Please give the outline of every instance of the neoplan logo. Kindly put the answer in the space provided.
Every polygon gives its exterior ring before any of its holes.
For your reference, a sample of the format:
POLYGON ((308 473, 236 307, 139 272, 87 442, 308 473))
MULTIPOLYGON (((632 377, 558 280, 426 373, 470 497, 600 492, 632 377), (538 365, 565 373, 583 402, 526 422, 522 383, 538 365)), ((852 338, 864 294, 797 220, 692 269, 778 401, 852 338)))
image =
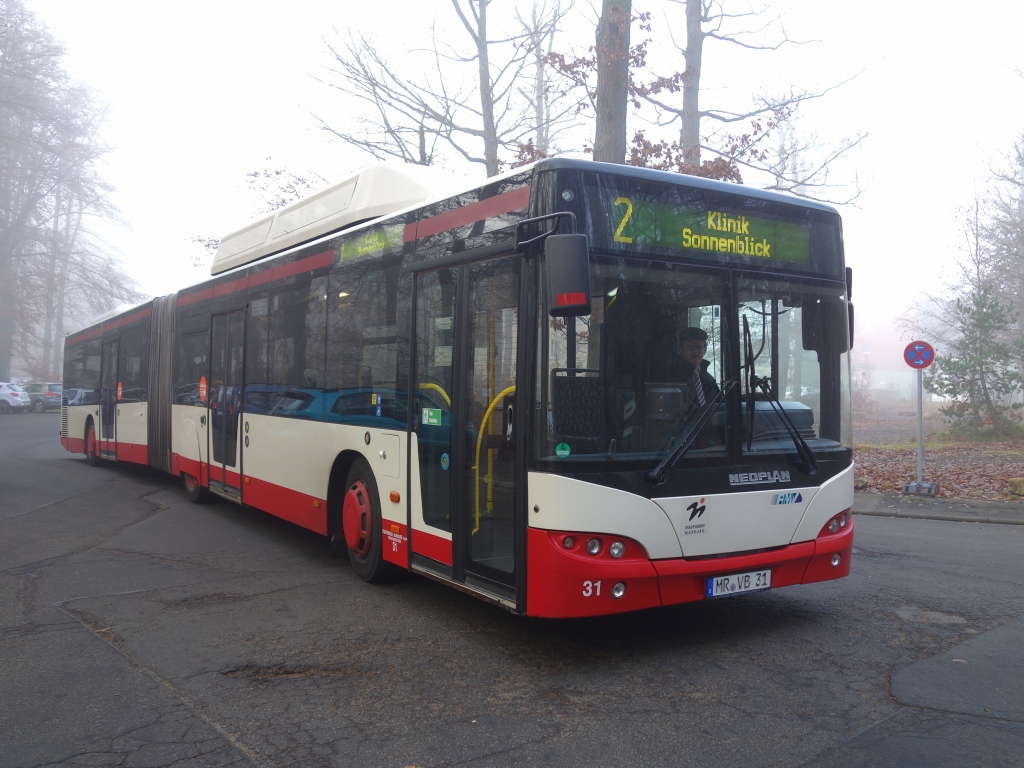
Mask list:
POLYGON ((691 512, 689 519, 691 521, 702 516, 706 508, 704 504, 705 499, 701 498, 699 502, 695 502, 689 505, 686 509, 691 512))

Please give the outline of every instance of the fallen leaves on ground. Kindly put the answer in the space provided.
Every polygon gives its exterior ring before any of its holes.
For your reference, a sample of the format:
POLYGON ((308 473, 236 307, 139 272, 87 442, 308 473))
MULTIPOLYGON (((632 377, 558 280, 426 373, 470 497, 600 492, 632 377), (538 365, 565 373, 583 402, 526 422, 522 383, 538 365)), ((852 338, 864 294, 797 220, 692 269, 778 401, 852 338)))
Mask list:
MULTIPOLYGON (((946 443, 929 445, 926 439, 923 464, 923 481, 938 483, 937 496, 999 500, 1018 500, 1022 498, 1009 493, 1008 479, 1024 477, 1024 445, 1012 443, 946 443)), ((888 447, 856 446, 854 452, 856 477, 865 479, 867 487, 862 490, 873 492, 901 492, 905 482, 917 479, 917 445, 888 447)))

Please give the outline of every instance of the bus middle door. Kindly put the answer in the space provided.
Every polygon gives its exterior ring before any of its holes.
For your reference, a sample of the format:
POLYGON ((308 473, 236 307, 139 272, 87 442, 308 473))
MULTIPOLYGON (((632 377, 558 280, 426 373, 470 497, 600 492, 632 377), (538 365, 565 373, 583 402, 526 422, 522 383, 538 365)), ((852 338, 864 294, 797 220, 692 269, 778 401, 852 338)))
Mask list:
POLYGON ((239 434, 244 366, 245 310, 239 310, 211 317, 211 371, 209 389, 207 394, 210 450, 209 489, 236 501, 241 501, 239 434))

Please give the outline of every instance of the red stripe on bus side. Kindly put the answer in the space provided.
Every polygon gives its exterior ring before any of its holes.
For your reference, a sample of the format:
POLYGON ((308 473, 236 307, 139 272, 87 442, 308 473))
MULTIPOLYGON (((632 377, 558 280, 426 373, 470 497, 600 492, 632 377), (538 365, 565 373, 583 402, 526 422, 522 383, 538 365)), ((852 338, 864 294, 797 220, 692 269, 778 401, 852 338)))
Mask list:
MULTIPOLYGON (((323 535, 327 535, 326 500, 312 496, 246 475, 242 484, 243 500, 245 504, 323 535)), ((202 476, 201 485, 209 487, 209 479, 220 480, 221 468, 217 465, 209 465, 174 453, 172 457, 172 471, 179 474, 185 472, 195 477, 202 476)), ((239 481, 239 474, 227 471, 228 483, 234 485, 239 481)))
MULTIPOLYGON (((118 441, 115 445, 115 455, 117 461, 142 464, 148 464, 148 446, 144 444, 134 444, 118 441)), ((70 452, 85 454, 85 442, 83 438, 61 437, 61 445, 70 452)))
POLYGON ((84 331, 69 337, 66 343, 68 346, 88 340, 107 332, 146 318, 150 317, 152 312, 152 306, 150 305, 143 309, 125 316, 107 321, 96 327, 84 331))
POLYGON ((325 536, 327 535, 327 507, 326 500, 311 496, 250 476, 246 476, 243 491, 244 503, 325 536))
POLYGON ((315 269, 330 266, 333 260, 334 253, 332 249, 302 259, 248 276, 239 278, 222 284, 184 295, 179 295, 176 300, 176 306, 181 307, 200 301, 240 291, 315 269))
POLYGON ((122 442, 117 442, 115 452, 117 460, 131 463, 148 464, 148 446, 144 444, 134 444, 122 442))
POLYGON ((450 566, 452 565, 452 541, 419 529, 414 529, 411 536, 412 550, 413 552, 450 566))
POLYGON ((403 237, 405 242, 426 237, 513 211, 519 210, 527 207, 529 203, 531 185, 526 185, 516 189, 481 201, 421 220, 415 224, 405 226, 403 237))

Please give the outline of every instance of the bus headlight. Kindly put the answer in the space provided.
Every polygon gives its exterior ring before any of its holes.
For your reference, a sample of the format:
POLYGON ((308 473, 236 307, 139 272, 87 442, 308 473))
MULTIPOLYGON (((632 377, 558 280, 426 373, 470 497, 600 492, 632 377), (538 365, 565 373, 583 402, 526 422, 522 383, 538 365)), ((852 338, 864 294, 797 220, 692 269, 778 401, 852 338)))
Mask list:
POLYGON ((609 548, 609 553, 612 558, 618 559, 622 557, 625 551, 624 543, 620 541, 614 541, 609 548))
POLYGON ((597 538, 588 539, 586 546, 586 550, 590 555, 595 556, 601 551, 602 543, 601 539, 597 538))
POLYGON ((623 582, 619 582, 614 585, 612 589, 612 596, 616 599, 620 599, 625 594, 626 586, 623 582))

